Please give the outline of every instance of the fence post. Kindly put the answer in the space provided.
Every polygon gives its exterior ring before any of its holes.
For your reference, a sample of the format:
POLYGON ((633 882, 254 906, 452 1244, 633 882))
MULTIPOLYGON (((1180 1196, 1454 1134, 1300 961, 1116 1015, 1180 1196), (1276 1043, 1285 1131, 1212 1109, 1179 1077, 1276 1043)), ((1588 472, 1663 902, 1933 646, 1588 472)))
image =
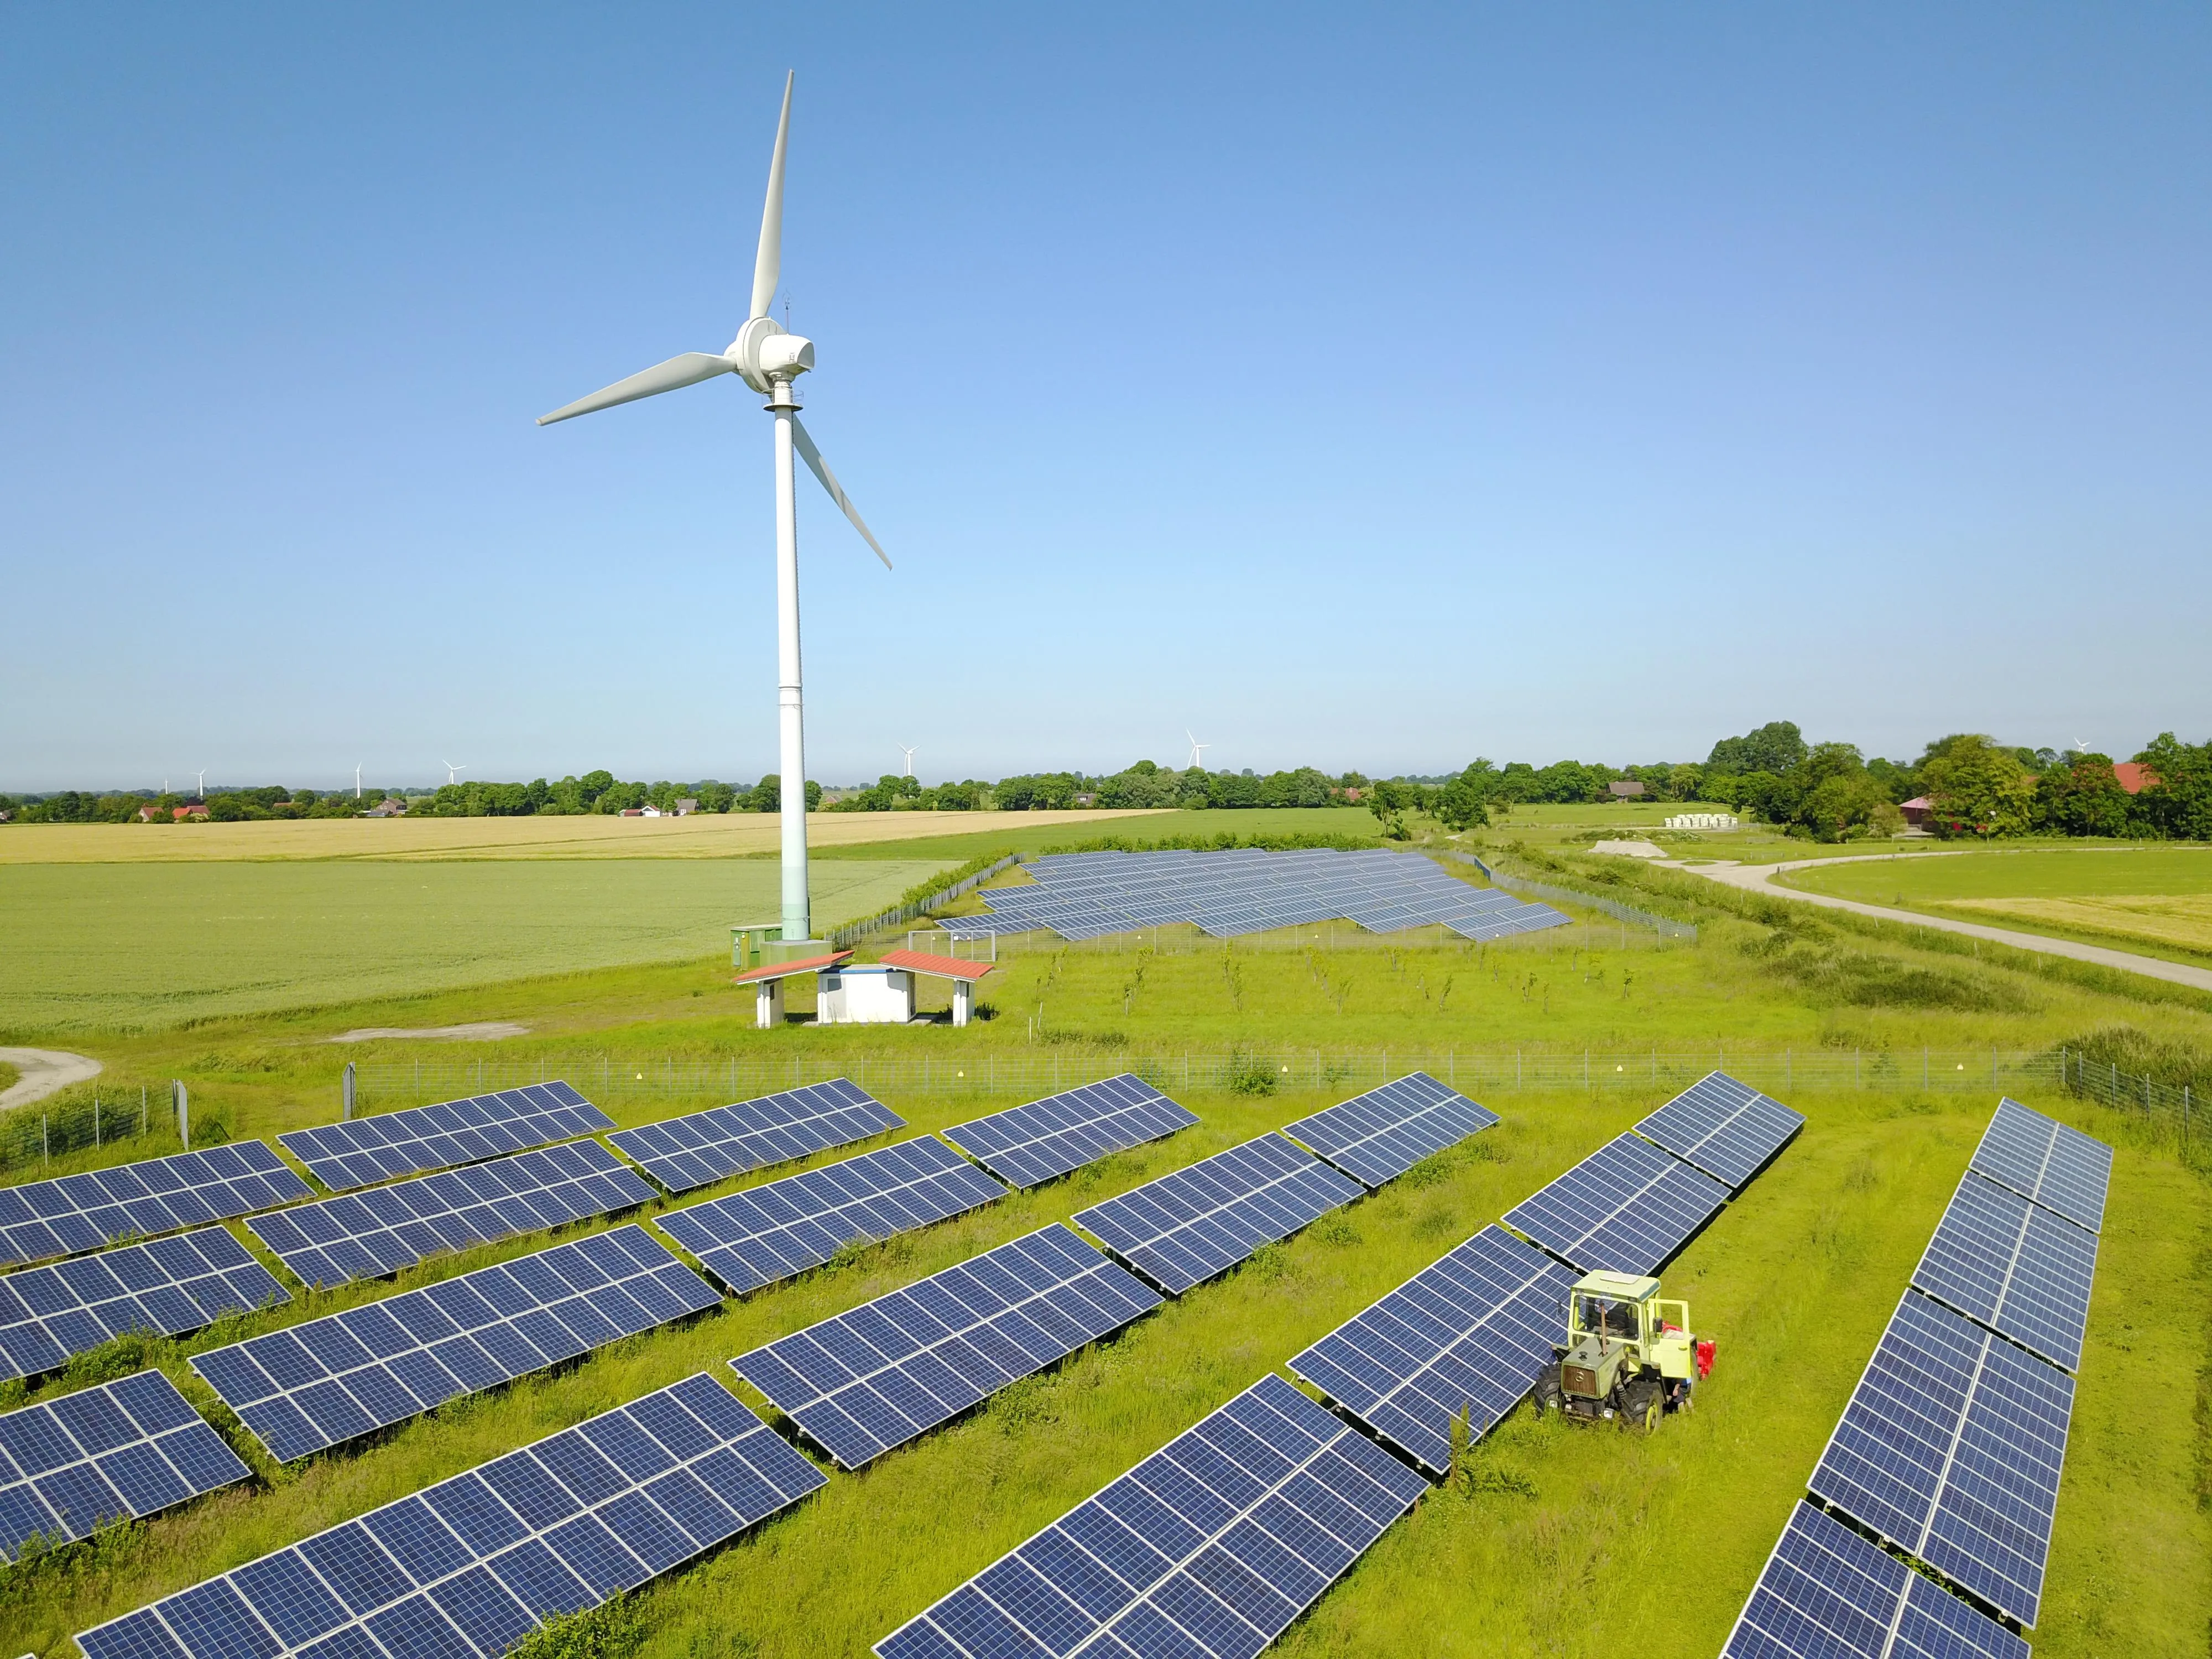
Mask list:
POLYGON ((173 1101, 180 1140, 185 1151, 190 1152, 189 1127, 189 1102, 188 1091, 181 1080, 173 1080, 173 1101))
POLYGON ((2185 1166, 2188 1161, 2189 1151, 2191 1095, 2191 1085, 2184 1084, 2182 1116, 2182 1161, 2185 1166))
POLYGON ((356 1073, 355 1062, 348 1061, 343 1070, 342 1085, 342 1121, 349 1121, 355 1116, 356 1093, 356 1073))
POLYGON ((42 1164, 50 1164, 50 1119, 46 1114, 41 1114, 42 1164))
POLYGON ((95 1091, 94 1098, 94 1143, 96 1151, 100 1144, 100 1101, 98 1094, 95 1091))

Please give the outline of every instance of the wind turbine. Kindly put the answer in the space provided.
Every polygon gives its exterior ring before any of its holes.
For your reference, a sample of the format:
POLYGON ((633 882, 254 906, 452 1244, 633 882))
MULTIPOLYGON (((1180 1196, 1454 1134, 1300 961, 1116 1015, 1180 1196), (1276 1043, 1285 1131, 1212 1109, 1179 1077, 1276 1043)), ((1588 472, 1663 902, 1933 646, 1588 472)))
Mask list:
POLYGON ((1188 729, 1186 734, 1191 744, 1191 751, 1186 769, 1198 769, 1201 768, 1203 750, 1211 744, 1199 742, 1188 729))
POLYGON ((914 775, 913 763, 914 757, 917 750, 917 746, 898 744, 905 758, 904 775, 910 777, 914 775))
POLYGON ((204 800, 204 778, 205 768, 198 769, 197 774, 198 782, 195 793, 195 799, 204 800))
POLYGON ((453 763, 445 762, 448 773, 448 786, 457 785, 459 770, 468 769, 468 763, 457 767, 453 763))
POLYGON ((356 770, 356 800, 362 797, 362 763, 357 763, 356 770))
POLYGON ((889 569, 892 565, 800 422, 793 388, 796 377, 814 367, 814 343, 785 331, 769 314, 780 283, 781 225, 793 75, 787 75, 768 183, 748 319, 723 354, 684 353, 538 419, 542 426, 731 374, 769 399, 764 406, 774 418, 774 470, 775 497, 783 939, 808 939, 811 931, 806 866, 805 796, 793 453, 803 459, 833 501, 889 569))

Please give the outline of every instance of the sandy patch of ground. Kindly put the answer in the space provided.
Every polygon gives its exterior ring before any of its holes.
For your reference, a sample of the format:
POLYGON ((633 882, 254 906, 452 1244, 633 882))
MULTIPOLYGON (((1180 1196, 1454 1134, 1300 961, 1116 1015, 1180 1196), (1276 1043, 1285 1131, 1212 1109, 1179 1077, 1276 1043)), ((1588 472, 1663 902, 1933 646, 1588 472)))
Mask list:
POLYGON ((1638 839, 1598 841, 1590 850, 1598 854, 1656 859, 1667 857, 1665 850, 1648 840, 1638 839))
POLYGON ((330 1042, 345 1043, 387 1039, 442 1041, 489 1041, 527 1035, 529 1026, 507 1021, 489 1021, 429 1028, 398 1028, 386 1027, 358 1028, 326 1039, 330 1042))
POLYGON ((32 1103, 71 1085, 90 1079, 102 1073, 103 1063, 89 1057, 68 1052, 25 1048, 0 1047, 0 1060, 17 1069, 19 1080, 0 1095, 0 1109, 32 1103))

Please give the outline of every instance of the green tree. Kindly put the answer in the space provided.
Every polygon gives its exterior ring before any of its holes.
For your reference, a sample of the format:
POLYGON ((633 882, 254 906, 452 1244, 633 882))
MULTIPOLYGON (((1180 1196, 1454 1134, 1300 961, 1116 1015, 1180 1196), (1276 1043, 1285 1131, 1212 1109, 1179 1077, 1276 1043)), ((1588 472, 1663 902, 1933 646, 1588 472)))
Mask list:
POLYGON ((2165 732, 2134 757, 2155 777, 2134 800, 2131 817, 2149 833, 2191 841, 2212 841, 2212 742, 2193 745, 2181 743, 2172 732, 2165 732))
POLYGON ((2132 802, 2118 781, 2109 758, 2100 753, 2075 756, 2069 763, 2048 768, 2035 780, 2034 827, 2069 836, 2122 836, 2130 831, 2132 802))
POLYGON ((2035 799, 2035 779, 2013 752, 1978 734, 1960 734, 1942 740, 1918 769, 1930 802, 1938 835, 1954 834, 1951 825, 1986 836, 2025 833, 2031 824, 2035 799))
POLYGON ((1706 762, 1706 772, 1742 775, 1764 771, 1778 776, 1788 773, 1808 757, 1808 748, 1798 726, 1792 721, 1771 721, 1743 736, 1723 739, 1715 744, 1706 762))
POLYGON ((1499 781, 1493 763, 1486 758, 1478 757, 1437 792, 1433 807, 1437 818, 1452 830, 1462 831, 1489 823, 1489 797, 1499 781))

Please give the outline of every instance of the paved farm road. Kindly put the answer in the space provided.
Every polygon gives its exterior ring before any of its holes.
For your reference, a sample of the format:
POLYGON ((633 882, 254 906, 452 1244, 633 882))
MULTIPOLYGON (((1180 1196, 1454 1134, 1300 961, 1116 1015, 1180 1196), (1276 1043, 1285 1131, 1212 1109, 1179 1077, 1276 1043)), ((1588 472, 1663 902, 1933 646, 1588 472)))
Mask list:
POLYGON ((75 1083, 88 1080, 102 1072, 102 1063, 92 1058, 71 1053, 27 1048, 0 1047, 0 1061, 13 1066, 20 1073, 19 1081, 0 1094, 0 1109, 29 1104, 75 1083))

